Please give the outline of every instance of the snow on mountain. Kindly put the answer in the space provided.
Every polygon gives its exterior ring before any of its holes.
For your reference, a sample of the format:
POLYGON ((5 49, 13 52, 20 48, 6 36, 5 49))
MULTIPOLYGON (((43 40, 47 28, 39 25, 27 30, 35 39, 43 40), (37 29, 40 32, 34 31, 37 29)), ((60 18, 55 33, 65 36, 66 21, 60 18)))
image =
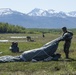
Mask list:
POLYGON ((42 14, 44 11, 44 10, 36 8, 34 9, 30 12, 27 14, 30 16, 42 16, 42 14))
POLYGON ((66 13, 62 11, 58 12, 52 9, 46 10, 44 10, 36 8, 34 9, 30 12, 27 14, 30 16, 40 16, 53 17, 60 17, 64 18, 69 17, 76 17, 76 11, 74 11, 66 13))
MULTIPOLYGON (((64 18, 69 17, 76 17, 76 11, 66 12, 68 13, 62 12, 63 11, 58 12, 52 9, 46 10, 41 9, 37 8, 33 9, 31 12, 27 13, 27 15, 32 16, 39 16, 52 17, 60 17, 64 18)), ((0 16, 14 14, 25 15, 25 14, 14 10, 12 10, 9 8, 0 8, 0 16)))
POLYGON ((67 16, 73 17, 76 17, 76 11, 72 11, 67 13, 66 12, 67 16))
POLYGON ((18 14, 22 15, 24 14, 19 12, 9 9, 11 8, 0 8, 0 16, 2 16, 12 14, 18 14))
POLYGON ((48 16, 50 13, 46 10, 44 10, 36 8, 34 9, 30 12, 27 14, 30 16, 48 16))
POLYGON ((3 22, 15 25, 19 25, 27 28, 59 28, 66 25, 66 27, 71 28, 76 28, 76 11, 74 11, 66 13, 61 11, 59 12, 56 11, 51 9, 47 10, 44 10, 36 8, 32 10, 32 11, 27 14, 22 13, 17 11, 12 10, 8 8, 3 8, 1 9, 0 10, 0 22, 3 22))
POLYGON ((1 8, 0 11, 0 15, 6 15, 14 13, 13 12, 11 9, 7 8, 1 8))
POLYGON ((56 13, 55 16, 58 17, 66 18, 67 16, 65 12, 59 11, 61 12, 56 13))
POLYGON ((50 13, 52 14, 57 12, 56 11, 52 9, 48 9, 50 10, 46 10, 50 13))
POLYGON ((63 12, 58 12, 52 9, 46 10, 44 10, 36 8, 34 9, 30 12, 27 14, 30 16, 42 16, 51 17, 55 17, 53 16, 58 17, 64 17, 62 18, 66 17, 66 14, 63 12))

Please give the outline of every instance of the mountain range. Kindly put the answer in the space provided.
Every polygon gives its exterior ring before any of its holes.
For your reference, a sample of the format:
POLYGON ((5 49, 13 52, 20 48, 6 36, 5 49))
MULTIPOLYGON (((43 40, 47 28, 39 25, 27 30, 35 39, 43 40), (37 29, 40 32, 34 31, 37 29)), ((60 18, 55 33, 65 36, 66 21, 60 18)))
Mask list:
POLYGON ((46 10, 41 9, 37 8, 33 9, 33 10, 26 14, 27 13, 23 13, 21 12, 15 11, 9 8, 1 8, 0 11, 0 22, 3 22, 15 25, 19 25, 22 26, 26 28, 60 28, 64 26, 68 27, 69 28, 76 28, 76 11, 66 12, 60 11, 58 12, 52 9, 46 10))

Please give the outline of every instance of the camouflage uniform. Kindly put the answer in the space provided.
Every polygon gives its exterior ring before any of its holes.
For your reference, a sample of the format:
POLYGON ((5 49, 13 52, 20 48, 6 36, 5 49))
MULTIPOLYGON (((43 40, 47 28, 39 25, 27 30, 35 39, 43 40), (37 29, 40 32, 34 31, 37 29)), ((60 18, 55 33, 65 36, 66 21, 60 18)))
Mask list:
POLYGON ((73 33, 69 31, 65 32, 67 33, 63 33, 63 37, 64 35, 69 33, 69 36, 68 34, 64 40, 65 42, 64 45, 64 51, 67 59, 68 57, 69 59, 69 49, 71 44, 71 40, 73 35, 73 33))

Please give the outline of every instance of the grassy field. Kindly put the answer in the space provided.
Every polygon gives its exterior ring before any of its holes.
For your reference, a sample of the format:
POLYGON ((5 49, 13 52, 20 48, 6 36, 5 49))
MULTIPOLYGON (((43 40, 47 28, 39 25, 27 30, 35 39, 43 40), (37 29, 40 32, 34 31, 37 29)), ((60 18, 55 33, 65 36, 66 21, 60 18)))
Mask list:
MULTIPOLYGON (((76 75, 76 36, 74 33, 74 35, 71 46, 70 51, 70 58, 74 59, 73 60, 69 59, 71 60, 66 60, 65 57, 65 55, 63 51, 63 43, 65 42, 61 42, 60 41, 59 46, 57 50, 57 53, 60 53, 61 55, 61 59, 60 57, 59 61, 55 61, 43 62, 44 61, 36 62, 14 62, 4 63, 0 63, 0 75, 76 75)), ((15 56, 18 55, 22 54, 20 53, 13 53, 9 50, 10 44, 11 46, 11 41, 17 41, 18 43, 18 44, 20 51, 26 51, 31 49, 38 48, 42 46, 46 43, 60 36, 62 34, 57 33, 59 34, 55 33, 57 34, 54 33, 54 34, 47 33, 43 39, 42 34, 0 34, 0 40, 10 40, 10 42, 0 42, 0 52, 2 52, 0 55, 0 56, 9 55, 15 56), (32 36, 30 37, 36 41, 34 42, 28 42, 27 43, 26 38, 20 39, 22 38, 17 39, 9 38, 12 36, 32 36)))

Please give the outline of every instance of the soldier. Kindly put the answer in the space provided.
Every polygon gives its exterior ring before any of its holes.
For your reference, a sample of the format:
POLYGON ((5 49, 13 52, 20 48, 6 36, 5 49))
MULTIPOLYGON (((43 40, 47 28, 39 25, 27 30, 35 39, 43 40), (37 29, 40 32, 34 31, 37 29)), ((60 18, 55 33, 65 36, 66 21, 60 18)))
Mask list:
POLYGON ((43 37, 45 37, 44 32, 42 34, 43 37))
POLYGON ((15 53, 15 52, 19 52, 18 42, 12 42, 12 44, 10 48, 11 51, 15 53))
POLYGON ((66 36, 64 40, 62 41, 65 41, 64 46, 64 52, 67 60, 69 57, 69 50, 71 43, 71 41, 73 34, 70 30, 69 32, 66 27, 63 27, 62 30, 63 31, 63 35, 61 36, 65 36, 66 35, 66 36), (67 35, 65 34, 69 34, 67 35))

